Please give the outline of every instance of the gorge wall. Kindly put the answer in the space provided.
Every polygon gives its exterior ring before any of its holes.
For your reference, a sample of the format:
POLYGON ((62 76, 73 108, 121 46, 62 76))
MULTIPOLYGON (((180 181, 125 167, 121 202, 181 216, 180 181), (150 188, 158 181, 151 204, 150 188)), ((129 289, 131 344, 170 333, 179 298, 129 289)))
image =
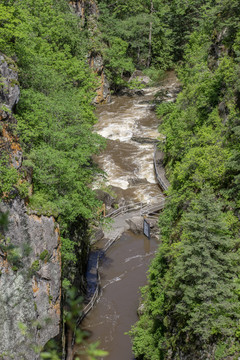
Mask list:
MULTIPOLYGON (((2 340, 0 344, 0 358, 5 360, 10 358, 31 360, 39 358, 38 350, 44 346, 48 340, 59 334, 60 328, 61 310, 60 306, 61 298, 61 261, 59 227, 53 217, 39 216, 28 211, 26 206, 27 198, 22 199, 19 194, 19 189, 15 187, 9 192, 3 194, 3 199, 0 205, 0 213, 8 213, 8 226, 0 229, 0 319, 0 335, 2 340)), ((0 81, 1 85, 0 94, 0 160, 5 156, 9 163, 9 167, 17 170, 19 176, 18 184, 24 183, 28 185, 29 192, 31 193, 31 169, 24 168, 22 161, 23 157, 16 133, 16 121, 12 112, 19 99, 20 94, 16 64, 11 60, 1 53, 0 58, 0 81)))
POLYGON ((78 0, 70 2, 70 4, 75 12, 82 20, 82 25, 87 27, 90 34, 89 38, 91 45, 90 44, 91 49, 88 56, 88 62, 90 67, 98 77, 97 83, 98 83, 96 90, 96 96, 93 100, 94 104, 106 103, 110 102, 110 86, 104 70, 104 64, 102 54, 98 51, 96 49, 97 46, 94 45, 95 39, 98 35, 99 31, 97 20, 98 22, 99 12, 98 7, 96 1, 92 0, 78 0))

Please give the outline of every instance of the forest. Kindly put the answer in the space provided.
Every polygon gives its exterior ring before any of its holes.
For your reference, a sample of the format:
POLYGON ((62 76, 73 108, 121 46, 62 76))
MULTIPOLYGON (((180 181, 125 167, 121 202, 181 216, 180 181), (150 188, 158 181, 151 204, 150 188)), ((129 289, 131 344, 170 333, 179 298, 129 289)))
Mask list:
POLYGON ((145 309, 144 314, 131 332, 135 354, 142 359, 190 359, 194 358, 229 359, 237 359, 239 355, 239 175, 239 13, 237 2, 217 1, 212 3, 202 2, 198 8, 197 21, 184 47, 183 59, 177 66, 177 71, 182 87, 175 104, 160 104, 157 110, 161 123, 159 131, 166 135, 166 141, 161 146, 165 154, 165 164, 171 184, 168 194, 167 204, 159 220, 162 244, 149 270, 149 285, 142 290, 145 309))
MULTIPOLYGON (((16 130, 24 155, 24 166, 33 169, 33 193, 30 197, 28 206, 41 214, 54 216, 60 225, 63 263, 62 271, 63 287, 66 291, 73 285, 79 243, 88 240, 90 224, 96 217, 100 203, 90 185, 100 171, 91 158, 105 146, 105 141, 92 130, 97 121, 92 100, 99 80, 90 68, 88 62, 89 54, 100 54, 103 59, 103 66, 113 94, 129 85, 127 80, 135 69, 141 70, 157 83, 167 70, 174 69, 181 84, 181 90, 175 103, 160 103, 156 110, 159 120, 159 132, 167 138, 159 146, 165 155, 164 163, 171 186, 167 192, 166 206, 159 218, 161 244, 148 272, 148 285, 141 290, 144 312, 130 332, 135 358, 144 360, 175 359, 238 359, 240 351, 240 255, 239 250, 240 186, 240 9, 238 0, 97 0, 98 13, 93 16, 90 12, 91 1, 78 1, 85 4, 86 18, 77 16, 66 0, 1 0, 0 5, 0 51, 7 56, 18 72, 21 96, 14 112, 18 124, 16 130), (78 241, 72 234, 78 229, 78 241)), ((0 152, 0 196, 5 200, 11 199, 13 187, 23 199, 29 192, 29 184, 22 174, 9 165, 8 153, 0 152)))

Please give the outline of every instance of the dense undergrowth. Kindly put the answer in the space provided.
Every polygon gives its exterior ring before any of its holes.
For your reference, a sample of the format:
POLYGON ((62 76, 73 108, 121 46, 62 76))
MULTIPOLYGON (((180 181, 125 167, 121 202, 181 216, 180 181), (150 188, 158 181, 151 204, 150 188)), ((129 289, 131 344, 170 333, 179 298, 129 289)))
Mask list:
POLYGON ((239 22, 240 12, 236 1, 217 1, 211 6, 203 8, 199 27, 193 32, 185 49, 184 62, 178 69, 178 75, 183 88, 175 104, 161 104, 157 111, 161 120, 160 131, 166 135, 166 142, 161 146, 165 153, 165 164, 171 185, 165 210, 160 217, 160 224, 162 244, 149 272, 149 285, 143 289, 144 314, 131 332, 135 355, 140 359, 198 359, 202 358, 219 359, 238 359, 240 350, 239 265, 240 261, 239 244, 239 206, 240 165, 239 131, 240 127, 239 78, 240 65, 239 60, 240 35, 239 22))
MULTIPOLYGON (((92 50, 103 55, 105 70, 114 90, 125 84, 132 70, 148 68, 148 72, 157 77, 157 73, 175 66, 183 89, 174 104, 162 103, 157 110, 161 123, 160 132, 166 135, 166 142, 161 146, 165 153, 165 165, 171 183, 165 208, 160 218, 162 244, 149 272, 149 285, 143 289, 144 313, 131 333, 135 355, 140 359, 237 359, 240 351, 239 263, 240 147, 240 64, 240 8, 237 0, 193 0, 187 1, 171 0, 99 0, 99 24, 89 31, 89 23, 78 18, 65 0, 2 0, 0 6, 0 51, 14 60, 18 67, 21 97, 15 112, 21 144, 24 152, 24 165, 33 168, 33 195, 28 206, 38 213, 55 215, 61 225, 64 285, 67 289, 72 279, 70 270, 79 259, 74 245, 86 239, 89 222, 95 215, 99 205, 90 186, 98 171, 90 157, 104 145, 102 139, 91 131, 95 120, 92 103, 96 81, 88 66, 87 56, 92 50)), ((16 171, 8 167, 6 159, 2 157, 0 163, 1 182, 0 191, 4 193, 9 191, 18 178, 16 171)))
POLYGON ((199 22, 200 9, 201 5, 206 4, 204 0, 181 1, 177 0, 121 0, 117 1, 113 0, 99 0, 99 31, 96 35, 95 48, 103 54, 105 70, 111 83, 113 89, 117 89, 122 86, 126 85, 125 78, 129 77, 135 68, 144 70, 154 78, 158 79, 158 74, 162 74, 164 70, 171 68, 177 61, 181 60, 187 42, 190 34, 199 22))
MULTIPOLYGON (((85 7, 86 21, 78 17, 67 1, 63 0, 3 0, 0 5, 0 49, 18 69, 21 94, 15 113, 18 123, 18 132, 24 153, 24 165, 33 169, 33 194, 30 198, 29 207, 39 214, 54 215, 58 220, 61 227, 63 259, 67 269, 78 261, 74 251, 73 234, 78 234, 78 240, 86 239, 89 221, 94 218, 99 205, 90 186, 98 171, 91 159, 91 155, 98 152, 104 141, 91 130, 96 120, 93 111, 92 101, 97 82, 88 65, 88 54, 93 53, 103 55, 105 71, 114 90, 126 84, 125 76, 129 76, 135 68, 147 68, 153 78, 172 65, 174 61, 180 59, 190 31, 197 20, 199 1, 180 6, 178 0, 170 1, 155 0, 121 1, 98 0, 99 16, 92 19, 88 9, 91 3, 81 2, 85 7), (179 25, 184 20, 181 38, 177 37, 179 25)), ((0 168, 2 183, 0 189, 1 194, 8 192, 18 182, 19 177, 15 169, 6 166, 6 161, 2 158, 0 168)), ((28 194, 27 183, 23 182, 18 190, 23 196, 28 194)), ((66 279, 64 285, 70 284, 66 279)))
MULTIPOLYGON (((42 0, 38 1, 30 0, 22 1, 3 1, 0 5, 0 44, 2 52, 15 60, 18 68, 21 96, 15 112, 15 116, 18 122, 18 132, 24 153, 24 166, 33 167, 33 194, 30 198, 29 207, 39 214, 54 215, 60 222, 63 247, 62 252, 65 267, 64 276, 69 277, 69 266, 77 261, 74 249, 72 232, 74 227, 78 229, 77 240, 86 239, 89 219, 93 218, 99 205, 90 186, 98 170, 91 160, 91 156, 98 152, 104 141, 96 134, 92 132, 92 127, 96 120, 93 111, 92 101, 96 84, 96 79, 90 71, 87 60, 88 50, 88 37, 87 30, 81 27, 80 19, 76 15, 65 0, 42 0)), ((5 193, 11 186, 17 175, 9 172, 16 170, 7 169, 2 173, 5 193)), ((63 284, 68 285, 67 279, 63 284)))

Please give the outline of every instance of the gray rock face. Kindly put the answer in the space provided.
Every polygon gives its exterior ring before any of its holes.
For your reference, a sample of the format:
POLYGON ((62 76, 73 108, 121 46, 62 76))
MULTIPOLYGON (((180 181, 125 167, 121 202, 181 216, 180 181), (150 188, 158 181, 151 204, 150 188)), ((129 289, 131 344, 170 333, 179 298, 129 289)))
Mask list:
POLYGON ((96 91, 97 94, 93 102, 95 104, 104 103, 108 103, 111 101, 110 90, 110 86, 106 76, 104 72, 103 59, 101 55, 99 54, 91 53, 89 59, 89 64, 90 66, 93 70, 99 77, 99 85, 96 91))
POLYGON ((33 349, 33 344, 43 348, 47 341, 59 334, 60 324, 61 274, 61 263, 59 233, 59 229, 52 217, 28 215, 23 201, 18 198, 9 203, 0 203, 0 211, 9 212, 9 222, 8 229, 3 233, 4 237, 1 241, 0 254, 0 337, 0 358, 4 360, 15 359, 38 360, 39 356, 33 349))
POLYGON ((85 18, 89 16, 93 16, 98 17, 99 15, 99 13, 97 5, 95 1, 95 0, 77 0, 73 1, 70 1, 70 4, 74 9, 76 13, 79 17, 83 19, 84 23, 85 22, 85 18))
POLYGON ((17 169, 21 168, 22 162, 22 152, 18 142, 17 136, 13 134, 13 130, 16 125, 16 121, 12 114, 12 110, 19 100, 20 90, 18 84, 18 75, 17 71, 16 66, 12 60, 8 58, 4 55, 0 53, 0 129, 1 127, 0 136, 0 158, 3 152, 5 152, 10 155, 10 159, 13 166, 17 169))
POLYGON ((135 70, 129 80, 129 82, 134 81, 132 80, 136 80, 141 84, 148 85, 151 81, 151 80, 148 76, 144 75, 141 71, 137 70, 135 70))
MULTIPOLYGON (((99 36, 98 20, 99 14, 98 6, 96 0, 77 0, 69 2, 73 8, 75 12, 81 19, 83 24, 87 24, 87 27, 91 35, 90 37, 92 44, 92 48, 95 49, 94 43, 94 39, 99 36)), ((110 86, 104 71, 103 60, 102 55, 98 52, 94 50, 90 52, 88 60, 90 68, 98 75, 98 86, 96 89, 96 95, 93 100, 93 104, 108 103, 111 101, 110 92, 110 86)))
POLYGON ((134 233, 136 234, 144 232, 143 231, 143 218, 140 216, 135 216, 137 217, 133 217, 130 219, 126 220, 126 221, 130 227, 130 230, 134 233))
POLYGON ((2 104, 6 107, 11 111, 13 108, 17 103, 19 101, 20 91, 18 84, 18 75, 16 69, 16 67, 13 61, 2 54, 0 54, 0 84, 1 82, 0 91, 0 105, 3 105, 2 104))

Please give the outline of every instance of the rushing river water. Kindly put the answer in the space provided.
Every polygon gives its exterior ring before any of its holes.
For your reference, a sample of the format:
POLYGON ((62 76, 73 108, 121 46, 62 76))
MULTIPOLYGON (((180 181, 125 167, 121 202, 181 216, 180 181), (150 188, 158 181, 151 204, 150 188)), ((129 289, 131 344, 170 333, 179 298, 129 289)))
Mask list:
POLYGON ((153 106, 150 102, 153 98, 154 93, 159 89, 150 88, 145 90, 145 96, 129 96, 113 97, 111 104, 99 106, 97 110, 99 121, 95 128, 97 132, 107 139, 107 149, 99 156, 97 160, 101 168, 105 170, 108 175, 108 183, 114 187, 117 194, 121 197, 137 201, 147 201, 159 195, 159 188, 156 182, 153 166, 153 155, 154 147, 153 143, 140 143, 131 139, 135 139, 139 141, 143 138, 153 140, 159 138, 158 127, 158 121, 155 114, 153 106))
MULTIPOLYGON (((157 183, 154 172, 153 161, 154 143, 138 143, 142 138, 155 139, 159 137, 158 129, 158 122, 151 101, 159 88, 144 89, 144 96, 126 97, 128 96, 113 97, 110 104, 98 106, 97 111, 99 121, 96 127, 96 131, 107 139, 107 146, 104 152, 96 159, 101 168, 108 174, 108 182, 114 189, 119 199, 136 202, 141 201, 151 203, 157 196, 161 195, 161 191, 157 183)), ((157 241, 153 239, 149 240, 143 235, 135 235, 129 231, 123 234, 121 238, 109 249, 100 263, 99 271, 101 279, 101 295, 93 309, 82 322, 81 327, 90 333, 89 342, 100 341, 100 348, 108 351, 109 355, 103 359, 112 360, 130 360, 134 359, 131 349, 131 342, 129 336, 125 334, 137 320, 137 309, 139 305, 140 293, 139 288, 147 283, 146 273, 150 262, 157 248, 157 241)), ((171 88, 174 84, 175 78, 173 77, 169 89, 171 100, 171 88)))

